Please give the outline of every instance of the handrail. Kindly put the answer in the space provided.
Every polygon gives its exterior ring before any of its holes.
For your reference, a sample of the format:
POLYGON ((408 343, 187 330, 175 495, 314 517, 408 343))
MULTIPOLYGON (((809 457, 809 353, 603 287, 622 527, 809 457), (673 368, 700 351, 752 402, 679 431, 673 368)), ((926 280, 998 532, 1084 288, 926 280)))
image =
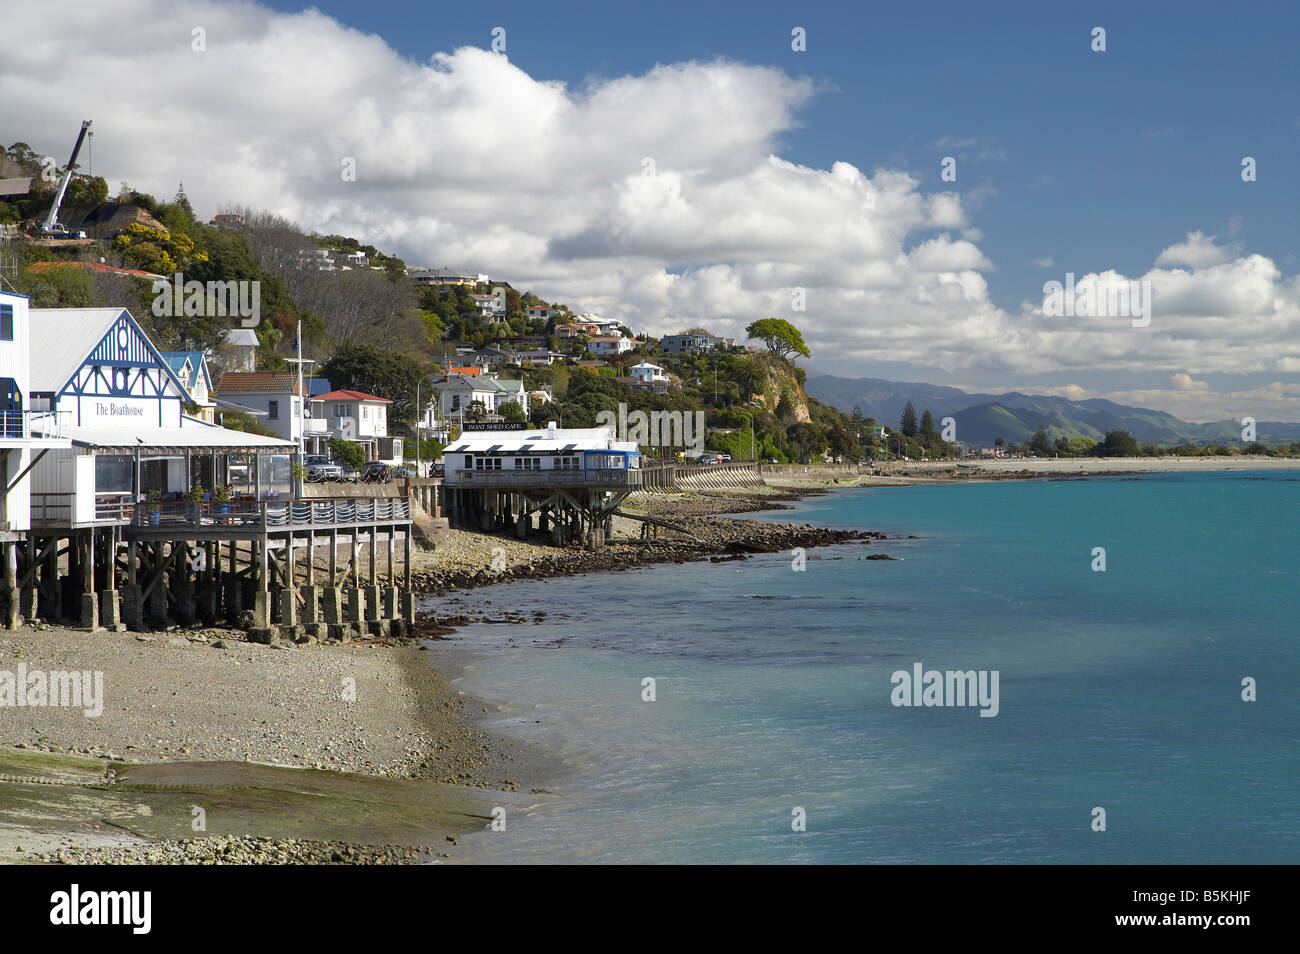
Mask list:
POLYGON ((65 434, 65 429, 72 425, 72 411, 38 410, 0 410, 0 439, 29 439, 35 433, 47 438, 62 438, 65 434))
POLYGON ((640 486, 642 482, 640 468, 625 469, 547 470, 461 470, 449 471, 443 483, 450 487, 465 486, 469 487, 518 486, 579 485, 618 486, 640 486))
POLYGON ((130 505, 134 511, 128 518, 134 526, 144 528, 179 527, 249 527, 270 529, 408 521, 411 515, 409 499, 404 497, 387 498, 306 498, 282 501, 258 501, 152 502, 130 505))

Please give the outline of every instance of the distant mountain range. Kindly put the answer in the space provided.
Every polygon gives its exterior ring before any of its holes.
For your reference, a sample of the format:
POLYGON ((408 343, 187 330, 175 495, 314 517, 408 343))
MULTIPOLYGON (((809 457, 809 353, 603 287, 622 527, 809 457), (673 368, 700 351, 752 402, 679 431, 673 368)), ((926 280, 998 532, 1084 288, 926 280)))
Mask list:
MULTIPOLYGON (((942 417, 954 417, 958 439, 969 444, 992 445, 998 436, 1013 444, 1028 441, 1040 426, 1046 429, 1051 439, 1081 437, 1100 441, 1108 430, 1127 430, 1137 441, 1171 446, 1185 440, 1193 444, 1240 443, 1242 425, 1234 420, 1203 423, 1187 423, 1165 412, 1123 405, 1104 399, 1073 401, 1064 398, 1011 392, 1000 394, 971 393, 945 386, 867 378, 853 379, 825 375, 808 377, 805 389, 809 395, 847 412, 858 406, 864 415, 892 428, 898 425, 905 405, 911 401, 918 417, 930 409, 938 431, 942 417)), ((1300 441, 1300 423, 1256 422, 1257 439, 1264 443, 1300 441)))

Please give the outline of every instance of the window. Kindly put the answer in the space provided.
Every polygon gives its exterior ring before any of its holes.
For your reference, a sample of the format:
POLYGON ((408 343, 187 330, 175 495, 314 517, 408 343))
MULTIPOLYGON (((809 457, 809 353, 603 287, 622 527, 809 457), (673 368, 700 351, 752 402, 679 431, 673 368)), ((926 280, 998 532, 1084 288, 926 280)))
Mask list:
POLYGON ((0 340, 9 341, 13 340, 13 305, 0 305, 0 340))
POLYGON ((268 418, 272 420, 278 420, 279 402, 275 400, 268 401, 268 418))
POLYGON ((347 408, 345 404, 334 404, 334 417, 347 417, 347 408))

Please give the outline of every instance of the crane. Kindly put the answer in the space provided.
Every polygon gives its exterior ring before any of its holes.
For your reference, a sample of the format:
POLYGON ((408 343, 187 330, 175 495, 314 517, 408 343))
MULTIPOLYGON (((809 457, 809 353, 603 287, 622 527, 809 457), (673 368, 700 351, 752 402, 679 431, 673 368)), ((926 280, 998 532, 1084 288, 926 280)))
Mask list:
POLYGON ((42 237, 68 237, 68 230, 58 222, 57 216, 63 199, 71 178, 78 154, 92 122, 88 120, 82 123, 80 132, 61 180, 52 206, 42 226, 41 233, 42 237))

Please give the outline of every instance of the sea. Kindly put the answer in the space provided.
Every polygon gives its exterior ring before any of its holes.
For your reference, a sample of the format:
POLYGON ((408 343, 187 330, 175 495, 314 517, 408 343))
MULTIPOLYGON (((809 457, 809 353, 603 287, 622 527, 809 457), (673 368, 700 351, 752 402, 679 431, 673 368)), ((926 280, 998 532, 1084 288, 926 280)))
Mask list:
POLYGON ((492 863, 570 863, 1295 864, 1300 857, 1300 472, 1262 471, 937 484, 835 491, 751 518, 885 532, 889 539, 749 557, 742 561, 658 565, 631 571, 502 584, 461 595, 478 611, 544 613, 535 624, 473 624, 434 646, 433 661, 454 670, 460 690, 492 703, 484 727, 543 747, 555 757, 555 775, 496 825, 463 839, 456 861, 492 863))

